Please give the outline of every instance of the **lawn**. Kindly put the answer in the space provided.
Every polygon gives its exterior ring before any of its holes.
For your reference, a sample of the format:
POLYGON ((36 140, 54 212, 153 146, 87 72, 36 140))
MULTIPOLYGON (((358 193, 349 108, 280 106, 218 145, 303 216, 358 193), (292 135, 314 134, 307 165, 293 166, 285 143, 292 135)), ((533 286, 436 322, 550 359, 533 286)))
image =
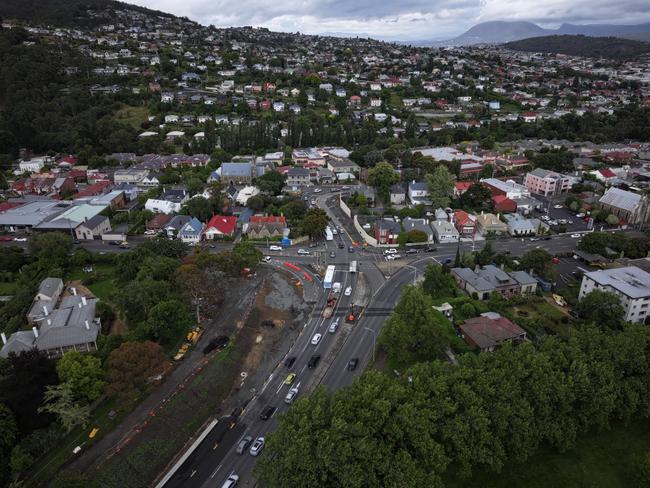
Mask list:
POLYGON ((116 112, 116 118, 122 122, 130 125, 136 129, 140 129, 142 123, 148 121, 149 112, 146 107, 141 107, 125 106, 116 112))
POLYGON ((528 332, 537 336, 546 333, 558 334, 562 337, 567 337, 573 320, 560 310, 544 300, 545 301, 536 301, 523 305, 514 305, 507 311, 506 315, 521 326, 528 332))
POLYGON ((95 269, 93 273, 84 273, 81 268, 75 270, 67 276, 67 280, 80 280, 83 284, 87 280, 95 278, 91 284, 86 285, 94 295, 98 297, 100 300, 108 302, 111 294, 115 290, 114 279, 115 279, 113 266, 109 264, 99 264, 94 266, 95 269))
POLYGON ((16 284, 13 282, 0 282, 0 295, 11 295, 15 292, 16 284))
POLYGON ((650 450, 650 420, 631 422, 629 426, 617 425, 610 431, 591 433, 581 438, 574 448, 564 453, 560 453, 547 449, 542 449, 528 461, 522 464, 504 467, 501 474, 480 472, 468 480, 461 481, 453 479, 446 480, 446 487, 451 488, 552 488, 557 487, 570 488, 574 487, 595 488, 635 488, 634 478, 637 457, 650 450))

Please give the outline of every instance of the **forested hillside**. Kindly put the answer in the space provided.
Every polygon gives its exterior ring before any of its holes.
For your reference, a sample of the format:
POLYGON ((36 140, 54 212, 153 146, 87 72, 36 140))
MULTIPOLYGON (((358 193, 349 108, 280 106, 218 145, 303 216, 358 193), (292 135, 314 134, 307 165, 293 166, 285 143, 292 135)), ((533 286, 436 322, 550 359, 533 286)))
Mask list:
POLYGON ((506 48, 522 51, 551 53, 589 57, 619 59, 629 59, 650 52, 650 43, 612 37, 589 37, 581 35, 559 35, 553 36, 536 37, 505 43, 506 48))

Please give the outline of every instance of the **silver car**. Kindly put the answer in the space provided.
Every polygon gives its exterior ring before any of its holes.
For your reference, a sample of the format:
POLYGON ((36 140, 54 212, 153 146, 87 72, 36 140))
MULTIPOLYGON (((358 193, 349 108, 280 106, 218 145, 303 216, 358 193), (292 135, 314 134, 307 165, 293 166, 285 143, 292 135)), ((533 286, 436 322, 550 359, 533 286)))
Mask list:
POLYGON ((237 454, 243 454, 252 441, 253 440, 252 436, 244 436, 239 442, 236 449, 237 454))
POLYGON ((251 446, 249 451, 252 456, 258 456, 259 453, 263 450, 265 443, 265 438, 263 437, 257 437, 251 446))

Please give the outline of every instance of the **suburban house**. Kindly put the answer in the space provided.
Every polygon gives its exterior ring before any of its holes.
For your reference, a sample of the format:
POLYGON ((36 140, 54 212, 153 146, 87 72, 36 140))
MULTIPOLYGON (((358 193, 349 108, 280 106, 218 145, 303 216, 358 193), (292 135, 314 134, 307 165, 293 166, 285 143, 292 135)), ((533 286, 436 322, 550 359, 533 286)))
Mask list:
POLYGON ((338 159, 330 158, 327 163, 327 168, 331 170, 334 174, 343 173, 351 173, 358 174, 360 168, 357 164, 352 161, 348 159, 338 159))
POLYGON ((173 214, 179 212, 183 204, 189 200, 189 195, 185 189, 169 189, 159 199, 148 199, 145 204, 145 209, 156 213, 173 214))
POLYGON ((53 299, 45 309, 41 308, 43 312, 39 318, 27 316, 34 325, 31 330, 15 332, 7 339, 3 332, 1 336, 3 345, 0 351, 0 356, 5 358, 12 353, 19 353, 35 348, 46 353, 50 357, 56 358, 71 350, 82 352, 92 352, 97 350, 97 337, 101 328, 100 318, 95 317, 97 299, 78 295, 74 289, 73 294, 62 298, 60 305, 56 306, 64 283, 60 279, 52 278, 45 278, 33 303, 40 306, 47 301, 42 299, 48 294, 53 299))
POLYGON ((145 226, 147 230, 152 231, 159 231, 163 230, 166 224, 172 219, 172 215, 162 214, 158 214, 154 216, 148 221, 147 221, 145 226))
POLYGON ((220 179, 224 184, 245 185, 250 185, 254 176, 253 169, 253 164, 250 162, 223 162, 220 168, 220 179))
POLYGON ((149 173, 148 169, 141 169, 129 168, 127 169, 119 169, 114 172, 113 179, 114 184, 129 183, 138 185, 146 178, 149 173))
POLYGON ((184 225, 190 221, 193 217, 186 215, 176 215, 164 226, 164 230, 166 234, 169 239, 173 239, 177 237, 178 233, 184 225))
POLYGON ((489 213, 482 213, 476 216, 477 229, 483 236, 489 233, 493 233, 499 235, 507 233, 507 225, 499 219, 496 215, 489 213))
POLYGON ((447 220, 436 220, 431 223, 431 227, 433 231, 436 241, 440 243, 455 242, 459 240, 459 234, 456 228, 452 223, 447 220))
POLYGON ((556 172, 541 168, 537 168, 527 174, 525 178, 524 184, 531 193, 547 196, 552 196, 561 194, 569 191, 575 179, 573 178, 556 172))
POLYGON ((534 293, 537 286, 537 281, 527 273, 522 271, 514 273, 508 273, 501 269, 493 265, 488 265, 483 267, 478 266, 473 270, 469 268, 452 268, 451 273, 461 289, 471 296, 475 296, 479 300, 483 300, 488 299, 491 293, 496 292, 500 293, 506 299, 519 294, 534 293))
POLYGON ((283 236, 287 228, 285 216, 251 216, 248 222, 243 226, 242 231, 250 237, 248 238, 256 239, 273 238, 283 236))
POLYGON ((193 217, 181 227, 177 234, 181 241, 188 244, 195 244, 200 242, 203 232, 204 225, 197 218, 193 217))
POLYGON ((317 169, 316 178, 317 182, 322 185, 328 185, 333 183, 335 179, 335 176, 333 172, 327 168, 322 167, 317 169))
POLYGON ((236 229, 237 217, 233 216, 221 216, 217 215, 212 217, 206 226, 203 234, 206 239, 210 240, 227 236, 233 236, 236 229))
POLYGON ((513 213, 517 211, 518 206, 516 201, 509 198, 503 195, 496 195, 491 198, 493 204, 494 210, 499 213, 513 213))
POLYGON ((468 345, 479 348, 483 352, 491 352, 504 343, 509 342, 519 343, 526 340, 526 332, 519 326, 513 322, 497 313, 493 312, 486 312, 477 317, 471 318, 467 320, 459 327, 462 337, 468 345))
POLYGON ((579 301, 595 290, 610 292, 618 296, 625 312, 624 319, 627 322, 639 323, 645 321, 650 310, 650 273, 636 266, 586 272, 583 276, 579 294, 579 301))
POLYGON ((413 205, 423 204, 426 205, 431 205, 431 200, 427 197, 429 197, 429 193, 427 185, 425 182, 420 182, 412 181, 408 186, 408 195, 409 199, 413 205))
POLYGON ((404 188, 401 184, 395 184, 390 187, 389 193, 390 199, 390 205, 404 205, 406 202, 406 192, 404 188))
POLYGON ((37 293, 28 312, 27 317, 29 324, 33 323, 48 315, 54 309, 63 290, 64 286, 63 281, 59 278, 54 278, 48 277, 43 280, 40 285, 37 293))
POLYGON ((375 222, 374 227, 374 236, 378 244, 396 244, 398 241, 398 236, 401 231, 401 225, 393 220, 385 219, 380 219, 375 222))
POLYGON ((286 181, 286 185, 291 186, 307 186, 311 185, 310 173, 308 169, 299 167, 293 167, 288 170, 286 174, 287 177, 286 181))
POLYGON ((100 238, 102 234, 112 231, 109 218, 101 214, 97 214, 81 223, 74 229, 76 239, 81 240, 92 240, 96 238, 100 238))
POLYGON ((405 217, 402 222, 403 227, 406 232, 410 232, 415 230, 423 232, 427 238, 426 242, 430 243, 433 242, 434 235, 431 227, 429 224, 427 219, 421 218, 419 219, 415 218, 405 217))
POLYGON ((462 210, 456 210, 453 215, 453 222, 461 238, 473 238, 476 232, 476 224, 474 216, 473 216, 462 210))
POLYGON ((649 220, 650 212, 650 204, 647 196, 638 194, 628 191, 613 187, 609 187, 598 202, 598 207, 608 211, 616 215, 619 219, 632 225, 645 223, 649 220))

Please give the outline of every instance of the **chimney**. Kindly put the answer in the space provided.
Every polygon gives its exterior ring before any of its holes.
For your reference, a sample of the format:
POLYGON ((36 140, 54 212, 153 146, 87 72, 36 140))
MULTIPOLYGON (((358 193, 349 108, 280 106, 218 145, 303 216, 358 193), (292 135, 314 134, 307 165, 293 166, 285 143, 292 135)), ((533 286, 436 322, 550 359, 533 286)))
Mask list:
POLYGON ((1 334, 0 332, 0 336, 4 345, 5 344, 7 343, 7 339, 5 334, 3 331, 1 334))
POLYGON ((480 264, 479 266, 478 263, 475 267, 474 272, 477 273, 481 270, 480 264))
POLYGON ((500 268, 503 272, 504 268, 504 264, 503 262, 500 266, 500 268))
POLYGON ((33 335, 34 333, 35 338, 38 338, 39 334, 38 329, 36 327, 32 327, 33 335))
POLYGON ((47 322, 48 326, 51 325, 51 319, 47 319, 47 322))
POLYGON ((85 326, 86 330, 90 330, 89 323, 89 321, 87 320, 85 320, 85 326))
POLYGON ((75 296, 77 295, 77 291, 75 287, 72 287, 71 290, 73 295, 75 296))
POLYGON ((81 296, 83 297, 81 299, 83 306, 86 306, 87 305, 87 301, 85 296, 81 296))

